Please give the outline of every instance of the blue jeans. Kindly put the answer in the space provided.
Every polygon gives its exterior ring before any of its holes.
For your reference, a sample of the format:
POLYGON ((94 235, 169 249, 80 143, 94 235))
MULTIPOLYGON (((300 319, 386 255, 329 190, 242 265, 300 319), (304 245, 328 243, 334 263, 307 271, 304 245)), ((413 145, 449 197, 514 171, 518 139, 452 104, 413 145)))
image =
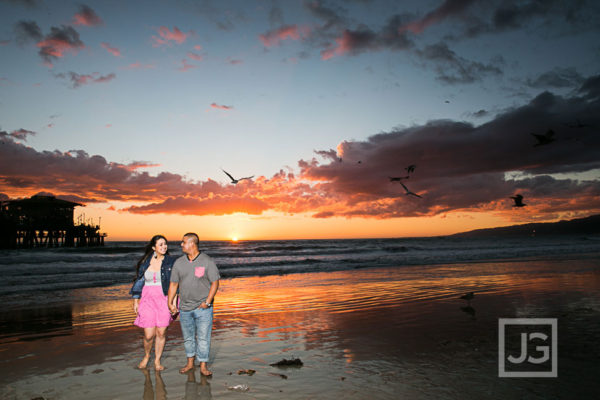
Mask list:
POLYGON ((210 345, 213 315, 213 307, 205 309, 199 308, 189 311, 180 311, 180 324, 184 340, 184 349, 188 358, 196 357, 197 361, 202 362, 207 362, 209 358, 210 345))

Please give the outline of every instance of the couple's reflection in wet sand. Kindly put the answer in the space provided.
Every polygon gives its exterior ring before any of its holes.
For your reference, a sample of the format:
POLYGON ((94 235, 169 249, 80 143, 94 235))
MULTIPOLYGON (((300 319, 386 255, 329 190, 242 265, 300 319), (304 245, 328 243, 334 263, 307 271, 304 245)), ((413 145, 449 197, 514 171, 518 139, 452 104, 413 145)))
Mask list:
MULTIPOLYGON (((185 374, 187 379, 185 383, 185 400, 208 400, 212 398, 209 380, 204 375, 200 374, 200 381, 198 382, 195 375, 195 368, 185 374)), ((143 396, 143 400, 167 400, 167 391, 159 370, 154 372, 156 384, 154 387, 151 377, 150 371, 147 369, 142 369, 145 377, 143 396)))

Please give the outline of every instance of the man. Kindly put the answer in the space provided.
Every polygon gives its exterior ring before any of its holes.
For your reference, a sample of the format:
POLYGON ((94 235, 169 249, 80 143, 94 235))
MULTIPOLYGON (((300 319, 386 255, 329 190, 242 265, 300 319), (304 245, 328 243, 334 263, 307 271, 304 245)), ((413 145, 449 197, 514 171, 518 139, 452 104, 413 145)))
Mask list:
POLYGON ((172 313, 177 313, 177 307, 172 303, 179 287, 180 299, 179 307, 180 315, 180 322, 184 340, 184 347, 187 358, 187 363, 179 372, 184 374, 194 368, 194 357, 200 362, 200 373, 205 376, 213 375, 207 368, 207 363, 209 356, 213 314, 212 303, 219 287, 220 276, 217 266, 211 258, 199 251, 199 236, 194 233, 188 233, 183 236, 181 245, 184 255, 176 260, 172 270, 168 295, 168 304, 172 313))

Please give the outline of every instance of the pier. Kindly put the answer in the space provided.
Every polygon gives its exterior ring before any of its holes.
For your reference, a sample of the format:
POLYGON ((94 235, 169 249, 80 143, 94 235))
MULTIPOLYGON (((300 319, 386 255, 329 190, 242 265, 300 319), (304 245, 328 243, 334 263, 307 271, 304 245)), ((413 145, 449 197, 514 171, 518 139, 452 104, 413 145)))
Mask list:
POLYGON ((84 207, 82 204, 60 199, 53 196, 35 195, 30 198, 0 201, 0 248, 9 248, 72 247, 103 246, 106 233, 100 233, 100 224, 95 224, 79 216, 77 225, 74 220, 74 207, 84 207))

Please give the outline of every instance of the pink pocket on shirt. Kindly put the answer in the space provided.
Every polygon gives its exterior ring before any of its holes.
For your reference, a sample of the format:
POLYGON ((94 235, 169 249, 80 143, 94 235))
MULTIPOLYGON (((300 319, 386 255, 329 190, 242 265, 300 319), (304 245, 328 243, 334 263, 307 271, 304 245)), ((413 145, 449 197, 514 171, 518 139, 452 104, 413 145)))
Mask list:
POLYGON ((195 267, 195 275, 196 277, 200 277, 204 276, 205 271, 205 267, 195 267))

